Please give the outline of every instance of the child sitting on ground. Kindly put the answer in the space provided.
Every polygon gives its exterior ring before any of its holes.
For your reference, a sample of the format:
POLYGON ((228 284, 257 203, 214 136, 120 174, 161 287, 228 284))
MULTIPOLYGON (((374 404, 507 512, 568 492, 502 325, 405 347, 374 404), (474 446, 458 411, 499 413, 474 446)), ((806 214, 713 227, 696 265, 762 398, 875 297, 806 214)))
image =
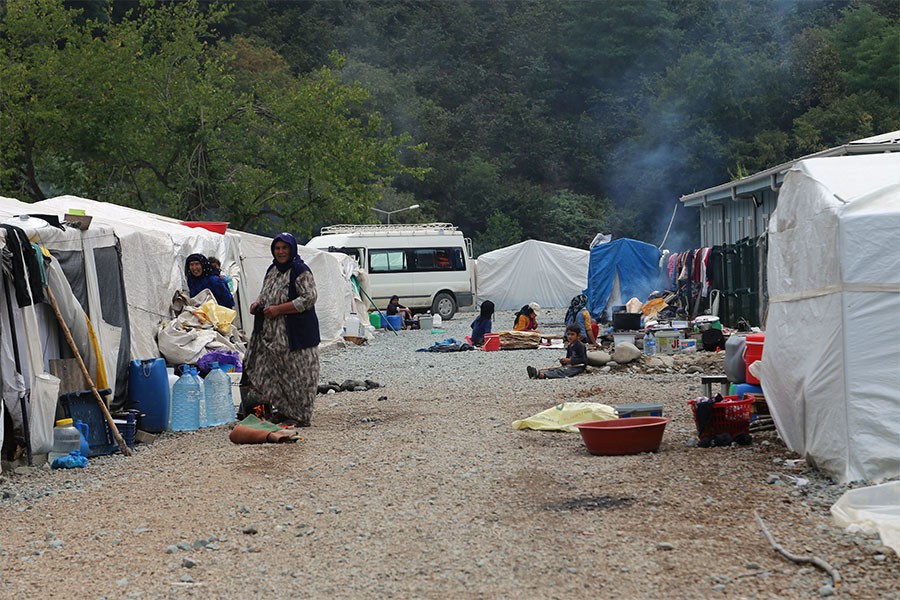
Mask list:
POLYGON ((581 330, 578 325, 572 324, 566 328, 567 351, 565 357, 559 359, 560 367, 539 370, 529 365, 527 369, 529 378, 546 379, 565 378, 575 376, 584 372, 587 360, 585 344, 580 340, 581 330))

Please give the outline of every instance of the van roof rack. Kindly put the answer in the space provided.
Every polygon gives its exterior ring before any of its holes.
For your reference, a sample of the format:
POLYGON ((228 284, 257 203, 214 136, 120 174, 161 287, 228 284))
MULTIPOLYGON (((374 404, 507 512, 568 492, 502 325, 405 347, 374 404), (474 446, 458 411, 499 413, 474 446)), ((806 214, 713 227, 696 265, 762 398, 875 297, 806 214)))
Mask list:
POLYGON ((419 231, 433 233, 447 231, 457 231, 458 228, 450 223, 428 223, 406 224, 395 224, 364 224, 360 225, 348 224, 340 224, 328 226, 323 226, 320 231, 320 235, 335 234, 360 233, 399 233, 401 234, 419 231))

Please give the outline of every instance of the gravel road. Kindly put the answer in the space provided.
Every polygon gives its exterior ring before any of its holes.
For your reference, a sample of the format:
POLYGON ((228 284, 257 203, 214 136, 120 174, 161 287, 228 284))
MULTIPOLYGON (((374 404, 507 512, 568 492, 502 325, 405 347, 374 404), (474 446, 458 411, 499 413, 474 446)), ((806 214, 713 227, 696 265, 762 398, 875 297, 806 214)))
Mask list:
MULTIPOLYGON (((192 433, 165 434, 130 457, 119 455, 92 459, 87 469, 66 471, 21 467, 0 477, 0 514, 5 528, 0 543, 0 598, 113 598, 742 598, 803 599, 834 596, 899 599, 900 559, 874 537, 835 528, 827 509, 847 489, 798 464, 773 432, 757 434, 749 447, 694 448, 693 421, 685 401, 700 395, 699 374, 685 372, 691 365, 721 374, 721 360, 702 353, 671 368, 619 367, 564 380, 529 380, 525 365, 552 366, 561 350, 440 353, 414 352, 446 337, 463 338, 474 315, 464 313, 446 323, 443 336, 423 331, 380 333, 366 345, 327 349, 322 352, 322 381, 375 380, 383 388, 318 396, 312 425, 297 445, 234 446, 225 425, 192 433), (606 403, 657 402, 671 419, 658 453, 615 457, 588 455, 579 434, 514 430, 509 423, 569 399, 606 403), (833 588, 830 576, 810 565, 792 563, 771 549, 754 520, 759 512, 777 542, 795 554, 818 556, 840 570, 844 584, 833 588)), ((561 323, 564 311, 541 311, 541 323, 561 323)), ((501 312, 496 322, 512 324, 512 312, 501 312)))

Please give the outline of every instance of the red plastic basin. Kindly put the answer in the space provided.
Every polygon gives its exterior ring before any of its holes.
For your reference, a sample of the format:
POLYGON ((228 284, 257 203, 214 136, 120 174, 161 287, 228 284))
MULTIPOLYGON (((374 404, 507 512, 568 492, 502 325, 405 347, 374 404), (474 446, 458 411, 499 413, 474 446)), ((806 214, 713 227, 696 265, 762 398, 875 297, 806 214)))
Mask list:
POLYGON ((580 432, 589 453, 596 455, 625 455, 657 451, 660 446, 666 424, 670 420, 665 417, 635 417, 631 418, 587 422, 576 425, 580 432))
POLYGON ((212 232, 220 234, 225 234, 229 222, 218 222, 196 221, 181 221, 181 224, 189 227, 206 229, 212 232))

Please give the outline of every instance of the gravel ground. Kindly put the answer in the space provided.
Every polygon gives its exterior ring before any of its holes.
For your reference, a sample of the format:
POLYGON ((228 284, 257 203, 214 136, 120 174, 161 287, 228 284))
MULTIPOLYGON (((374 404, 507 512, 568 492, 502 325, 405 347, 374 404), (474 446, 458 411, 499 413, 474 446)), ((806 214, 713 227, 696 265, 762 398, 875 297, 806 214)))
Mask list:
MULTIPOLYGON (((130 456, 94 458, 87 469, 66 471, 21 467, 0 477, 0 510, 5 530, 0 542, 0 597, 131 598, 583 598, 810 598, 834 596, 899 599, 900 559, 876 537, 847 533, 833 525, 828 508, 847 489, 800 465, 772 431, 756 435, 750 447, 693 448, 693 421, 684 401, 700 394, 697 368, 721 374, 721 360, 702 353, 671 368, 619 367, 566 380, 528 380, 525 365, 552 366, 562 351, 534 350, 440 354, 414 352, 446 337, 463 338, 474 315, 465 312, 446 324, 444 336, 422 331, 378 334, 369 344, 322 351, 322 381, 375 380, 383 388, 318 396, 312 425, 297 445, 234 446, 227 441, 227 426, 164 436, 130 456), (566 400, 662 403, 669 422, 659 453, 614 457, 588 455, 578 434, 513 430, 510 423, 566 400), (812 566, 790 562, 771 549, 753 518, 759 512, 778 543, 795 554, 818 556, 840 570, 844 584, 834 589, 828 575, 812 566)), ((541 311, 541 323, 561 323, 564 311, 541 311)), ((502 312, 496 322, 512 323, 512 312, 502 312)))

